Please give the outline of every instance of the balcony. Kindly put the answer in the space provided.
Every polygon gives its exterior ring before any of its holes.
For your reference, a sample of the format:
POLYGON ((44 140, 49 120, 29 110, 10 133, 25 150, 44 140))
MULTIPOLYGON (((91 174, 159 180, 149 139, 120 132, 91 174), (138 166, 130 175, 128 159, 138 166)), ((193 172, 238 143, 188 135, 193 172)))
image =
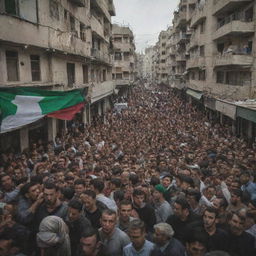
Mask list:
POLYGON ((207 14, 207 10, 206 6, 204 6, 200 8, 198 7, 194 10, 196 10, 193 14, 191 20, 190 27, 193 28, 194 28, 204 20, 206 19, 207 14))
POLYGON ((99 21, 93 14, 91 17, 91 28, 93 32, 94 32, 104 39, 105 38, 104 35, 104 30, 103 26, 99 21))
POLYGON ((218 27, 219 27, 215 33, 213 39, 215 40, 220 39, 226 36, 230 36, 234 35, 237 36, 245 36, 254 33, 254 22, 247 22, 240 20, 233 20, 232 22, 222 24, 220 23, 219 22, 218 27))
POLYGON ((111 21, 111 17, 109 11, 109 6, 107 5, 105 0, 91 0, 91 9, 94 9, 101 12, 102 13, 103 13, 108 20, 110 23, 111 21))
POLYGON ((230 11, 238 9, 242 6, 247 4, 253 0, 214 0, 213 15, 218 15, 226 13, 230 11))
POLYGON ((178 36, 177 43, 179 44, 184 43, 189 40, 189 37, 185 34, 187 33, 180 33, 179 38, 178 36))
POLYGON ((176 61, 178 62, 182 62, 186 61, 186 58, 185 54, 177 54, 176 57, 176 61))
POLYGON ((181 0, 179 5, 180 7, 185 6, 186 6, 189 0, 181 0))
POLYGON ((215 57, 215 65, 216 67, 221 66, 232 66, 236 65, 241 66, 252 66, 253 62, 253 58, 251 55, 243 54, 225 54, 215 57))
POLYGON ((70 2, 78 6, 79 7, 85 7, 85 1, 83 0, 69 0, 70 2))
POLYGON ((105 62, 103 63, 111 64, 111 59, 109 54, 107 53, 105 53, 97 49, 92 48, 91 51, 91 56, 97 60, 98 61, 105 62))
POLYGON ((204 67, 206 63, 205 62, 205 57, 194 57, 196 58, 192 58, 188 60, 187 61, 187 69, 197 68, 202 67, 204 67))
POLYGON ((179 17, 178 15, 176 26, 178 27, 184 25, 182 24, 186 24, 187 14, 187 12, 185 11, 180 11, 179 13, 179 17))
POLYGON ((114 93, 114 90, 115 86, 114 81, 107 81, 100 83, 96 83, 92 86, 91 99, 91 103, 93 103, 110 95, 114 93))
POLYGON ((191 5, 198 3, 197 2, 197 0, 188 0, 188 4, 191 5))

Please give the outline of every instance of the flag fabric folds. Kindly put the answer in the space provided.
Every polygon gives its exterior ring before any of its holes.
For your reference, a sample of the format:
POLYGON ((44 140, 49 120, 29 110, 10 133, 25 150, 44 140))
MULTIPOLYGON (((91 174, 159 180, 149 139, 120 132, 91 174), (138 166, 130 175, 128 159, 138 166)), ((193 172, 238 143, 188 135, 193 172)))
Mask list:
POLYGON ((53 117, 59 119, 65 120, 69 120, 73 119, 74 115, 78 112, 84 107, 85 101, 82 89, 78 89, 69 91, 50 91, 39 89, 23 87, 24 88, 16 88, 0 89, 0 133, 6 132, 11 130, 16 129, 36 121, 46 116, 53 117))

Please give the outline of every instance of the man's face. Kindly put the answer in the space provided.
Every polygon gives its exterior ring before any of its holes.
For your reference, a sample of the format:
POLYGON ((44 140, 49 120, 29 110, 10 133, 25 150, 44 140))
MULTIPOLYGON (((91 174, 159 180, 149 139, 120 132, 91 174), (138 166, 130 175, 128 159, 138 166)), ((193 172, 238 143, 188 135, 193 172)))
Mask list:
POLYGON ((40 193, 39 185, 37 184, 29 188, 29 190, 27 196, 30 200, 35 201, 36 201, 40 193))
POLYGON ((46 189, 45 187, 44 192, 44 198, 46 205, 51 206, 52 206, 56 203, 57 199, 57 191, 54 189, 46 189))
POLYGON ((83 238, 83 236, 80 240, 80 243, 82 248, 83 254, 85 256, 89 256, 94 255, 95 250, 96 252, 97 247, 99 244, 98 242, 97 244, 97 239, 96 235, 92 235, 94 236, 83 238))
POLYGON ((242 234, 242 233, 244 229, 244 224, 245 224, 243 220, 242 220, 235 214, 233 214, 233 216, 229 222, 231 232, 235 235, 239 235, 242 234))
POLYGON ((171 180, 170 177, 166 177, 162 179, 162 185, 166 188, 171 184, 171 180))
POLYGON ((204 245, 198 242, 193 242, 191 243, 187 243, 186 248, 189 256, 204 256, 206 251, 206 249, 204 245))
POLYGON ((86 210, 91 211, 89 210, 93 209, 93 208, 95 204, 95 199, 94 199, 90 196, 83 194, 81 194, 80 198, 86 209, 86 210))
POLYGON ((237 205, 238 201, 239 201, 239 197, 238 196, 231 193, 231 199, 230 200, 233 205, 237 205))
POLYGON ((215 213, 211 212, 208 212, 207 209, 204 213, 203 218, 203 223, 205 228, 209 228, 216 224, 216 218, 215 213))
POLYGON ((3 177, 2 177, 1 181, 3 188, 7 191, 11 190, 13 187, 13 182, 10 176, 8 175, 3 177))
POLYGON ((134 203, 137 207, 141 207, 143 204, 145 200, 145 196, 143 195, 137 195, 133 197, 134 203))
POLYGON ((84 185, 82 184, 76 184, 78 185, 74 185, 76 186, 74 187, 76 195, 81 195, 81 194, 85 189, 84 185))
POLYGON ((116 215, 114 214, 110 215, 106 214, 102 214, 102 216, 100 220, 101 225, 102 229, 102 231, 106 234, 111 234, 113 231, 115 227, 116 223, 116 215))
POLYGON ((159 229, 155 229, 154 234, 154 241, 157 245, 162 246, 168 241, 168 239, 165 234, 162 233, 159 229))
POLYGON ((69 219, 71 222, 75 221, 79 219, 81 215, 81 212, 78 210, 71 207, 69 207, 68 210, 68 215, 69 219))
POLYGON ((15 176, 15 178, 18 180, 22 178, 22 174, 21 169, 16 169, 14 170, 15 176))
POLYGON ((121 205, 119 211, 119 218, 124 221, 128 221, 130 216, 131 216, 132 209, 132 205, 121 205))
POLYGON ((182 206, 176 203, 174 203, 174 213, 178 218, 182 218, 184 215, 184 209, 183 211, 182 206))
POLYGON ((62 172, 58 172, 57 171, 56 176, 57 181, 64 181, 65 177, 63 172, 61 171, 62 172))
POLYGON ((240 181, 242 185, 243 183, 243 185, 248 183, 250 178, 248 175, 244 174, 240 176, 240 181))
POLYGON ((159 201, 161 197, 161 193, 158 191, 154 189, 153 194, 153 198, 155 201, 159 201))
POLYGON ((62 168, 66 167, 65 166, 65 159, 64 158, 60 158, 58 161, 58 166, 62 168))
POLYGON ((144 232, 140 229, 134 229, 129 231, 129 236, 133 245, 133 246, 136 250, 140 250, 143 246, 145 242, 145 232, 144 232))

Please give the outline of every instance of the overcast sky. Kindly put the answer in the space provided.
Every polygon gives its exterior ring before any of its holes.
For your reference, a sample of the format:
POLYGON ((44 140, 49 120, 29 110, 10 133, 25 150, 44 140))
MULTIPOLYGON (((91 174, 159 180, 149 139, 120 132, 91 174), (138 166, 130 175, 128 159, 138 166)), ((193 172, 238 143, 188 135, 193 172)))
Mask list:
POLYGON ((173 11, 177 8, 179 0, 114 0, 116 11, 116 15, 113 19, 113 23, 117 23, 123 25, 129 25, 133 31, 135 35, 136 47, 136 52, 141 52, 147 47, 155 44, 158 38, 159 33, 163 30, 166 30, 168 25, 171 25, 173 15, 173 11))

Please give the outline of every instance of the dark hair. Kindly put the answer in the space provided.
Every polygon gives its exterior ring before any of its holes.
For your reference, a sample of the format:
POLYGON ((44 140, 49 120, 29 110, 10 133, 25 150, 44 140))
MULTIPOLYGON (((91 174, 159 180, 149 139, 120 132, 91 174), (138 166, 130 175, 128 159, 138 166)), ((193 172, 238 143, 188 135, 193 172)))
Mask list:
POLYGON ((136 174, 130 174, 129 179, 134 187, 136 184, 138 184, 139 180, 139 176, 136 174))
POLYGON ((115 215, 116 217, 117 213, 113 210, 111 209, 104 209, 102 212, 101 216, 105 215, 104 214, 109 215, 112 216, 110 215, 115 215))
POLYGON ((97 178, 92 180, 91 179, 90 184, 94 186, 93 187, 99 191, 101 193, 103 190, 105 186, 104 187, 104 183, 101 179, 97 178))
POLYGON ((82 179, 77 179, 76 181, 75 179, 74 185, 81 185, 85 186, 85 181, 82 179))
POLYGON ((181 197, 177 198, 175 201, 175 203, 178 204, 183 208, 181 209, 186 209, 190 210, 190 206, 188 202, 185 198, 181 197))
POLYGON ((156 176, 152 176, 150 180, 150 185, 154 186, 160 184, 160 179, 156 176))
POLYGON ((73 188, 67 187, 63 188, 61 188, 61 192, 65 199, 70 200, 74 197, 75 192, 73 188))
POLYGON ((208 235, 204 229, 200 227, 196 227, 192 229, 191 229, 187 237, 187 243, 191 243, 198 242, 202 244, 203 246, 207 248, 208 242, 208 235))
POLYGON ((92 198, 95 199, 96 199, 96 193, 92 190, 86 190, 82 192, 82 194, 87 195, 92 198))
POLYGON ((97 229, 96 229, 91 226, 87 226, 86 230, 85 228, 81 236, 81 238, 85 238, 93 236, 96 236, 98 242, 99 240, 100 242, 100 237, 97 229))
POLYGON ((239 189, 233 189, 231 193, 231 195, 234 194, 234 195, 239 197, 242 198, 243 196, 243 192, 239 189))
POLYGON ((28 183, 27 183, 21 188, 20 193, 22 196, 26 196, 24 195, 28 193, 30 188, 39 184, 35 182, 30 182, 28 183))
POLYGON ((200 191, 199 191, 195 189, 188 189, 187 191, 187 195, 193 196, 197 203, 198 202, 199 202, 201 198, 201 194, 200 191))
POLYGON ((131 205, 132 207, 132 202, 128 200, 125 199, 123 200, 119 203, 119 207, 120 209, 122 205, 131 205))
POLYGON ((121 179, 119 178, 112 178, 110 182, 116 186, 118 188, 120 188, 122 183, 121 184, 121 179))
POLYGON ((135 189, 133 192, 133 196, 137 196, 142 195, 146 198, 146 195, 144 191, 140 189, 135 189))
POLYGON ((204 214, 207 210, 207 212, 214 213, 215 214, 215 218, 218 218, 218 214, 219 214, 217 209, 212 207, 208 207, 204 210, 204 214))
POLYGON ((129 224, 128 230, 131 231, 131 230, 140 229, 143 233, 145 230, 145 224, 142 220, 138 219, 133 219, 135 220, 132 220, 129 224))
POLYGON ((120 201, 124 199, 124 192, 122 190, 118 190, 114 192, 113 196, 115 201, 120 201))
POLYGON ((78 200, 74 199, 70 201, 68 205, 69 207, 77 210, 80 212, 81 212, 83 208, 83 204, 78 200))
POLYGON ((185 182, 189 184, 191 187, 194 187, 194 182, 192 178, 185 175, 180 175, 180 178, 181 182, 185 182))
POLYGON ((56 189, 54 190, 58 191, 58 186, 53 183, 47 182, 45 183, 44 184, 44 189, 56 189))

